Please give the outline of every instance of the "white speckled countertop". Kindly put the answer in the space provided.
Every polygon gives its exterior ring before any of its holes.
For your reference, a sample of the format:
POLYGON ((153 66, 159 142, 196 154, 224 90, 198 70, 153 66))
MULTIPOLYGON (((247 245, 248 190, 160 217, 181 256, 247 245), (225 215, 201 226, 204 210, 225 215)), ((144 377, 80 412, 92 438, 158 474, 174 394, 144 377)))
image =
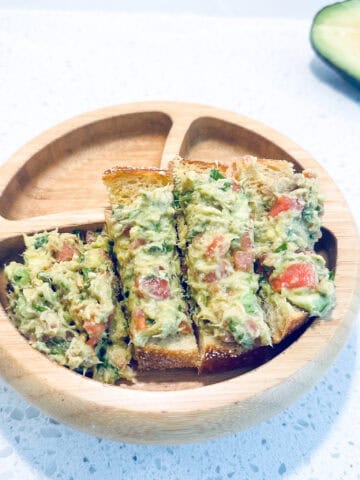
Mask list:
MULTIPOLYGON (((4 8, 12 2, 0 2, 0 162, 4 162, 24 142, 48 127, 79 113, 113 104, 147 100, 175 100, 211 104, 257 118, 284 133, 308 150, 328 171, 343 191, 359 224, 360 142, 360 93, 315 59, 308 42, 310 19, 260 18, 241 18, 239 7, 235 15, 206 12, 205 16, 157 11, 148 14, 120 12, 116 7, 105 13, 92 8, 81 10, 60 10, 4 8)), ((264 479, 319 480, 360 479, 360 360, 357 354, 360 341, 357 325, 337 360, 329 371, 306 395, 282 413, 244 432, 211 442, 183 446, 159 447, 127 445, 85 435, 49 419, 27 403, 7 384, 0 382, 0 479, 17 479, 28 480, 54 478, 64 480, 140 478, 153 479, 264 479)))

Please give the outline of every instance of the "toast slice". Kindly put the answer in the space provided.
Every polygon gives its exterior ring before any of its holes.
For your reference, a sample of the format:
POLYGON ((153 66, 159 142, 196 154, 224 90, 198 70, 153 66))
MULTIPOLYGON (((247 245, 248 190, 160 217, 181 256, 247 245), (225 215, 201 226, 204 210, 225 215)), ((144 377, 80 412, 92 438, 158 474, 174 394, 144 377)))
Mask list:
POLYGON ((294 166, 291 162, 283 160, 261 159, 249 156, 245 156, 235 162, 234 175, 244 189, 249 200, 249 204, 254 218, 254 233, 258 256, 286 248, 292 250, 312 250, 316 241, 321 237, 321 219, 323 212, 323 198, 319 190, 319 186, 314 174, 307 170, 295 173, 294 166), (289 238, 289 229, 291 229, 291 238, 289 238))
POLYGON ((201 329, 198 336, 199 348, 201 355, 201 361, 199 365, 199 373, 211 373, 228 370, 254 368, 262 363, 271 355, 272 347, 259 345, 250 349, 242 347, 235 342, 226 343, 218 339, 213 335, 205 330, 201 329))
POLYGON ((114 242, 114 252, 117 258, 118 268, 124 294, 124 305, 129 321, 130 338, 134 347, 135 356, 140 370, 176 368, 192 368, 197 366, 198 358, 198 349, 190 318, 188 314, 180 279, 180 263, 176 245, 177 241, 174 217, 174 209, 173 184, 171 175, 165 171, 146 169, 115 168, 104 173, 103 180, 109 192, 112 210, 106 214, 108 232, 114 242))
POLYGON ((176 159, 171 165, 175 183, 175 197, 177 205, 177 219, 179 239, 186 271, 186 278, 193 303, 192 313, 197 329, 200 355, 199 372, 214 372, 247 366, 257 354, 253 351, 260 347, 271 344, 270 331, 263 318, 263 313, 256 295, 258 280, 253 268, 254 264, 252 224, 247 199, 241 191, 240 186, 232 177, 232 168, 221 164, 176 159))
POLYGON ((11 262, 6 266, 5 271, 11 289, 9 293, 9 313, 19 330, 29 341, 32 346, 45 354, 52 360, 71 369, 106 383, 116 383, 121 379, 132 380, 133 373, 130 367, 131 352, 127 341, 128 335, 125 319, 116 299, 118 291, 118 285, 110 255, 109 237, 103 232, 88 232, 84 235, 50 231, 24 237, 26 248, 23 255, 24 263, 11 262))
POLYGON ((256 246, 257 268, 262 275, 259 293, 274 344, 280 343, 284 338, 304 324, 310 316, 325 316, 335 303, 335 292, 333 282, 322 258, 313 251, 314 243, 320 236, 321 217, 323 210, 323 202, 315 176, 310 171, 295 173, 293 164, 283 160, 259 159, 247 156, 237 160, 234 169, 235 176, 242 185, 248 197, 255 223, 254 233, 256 246))

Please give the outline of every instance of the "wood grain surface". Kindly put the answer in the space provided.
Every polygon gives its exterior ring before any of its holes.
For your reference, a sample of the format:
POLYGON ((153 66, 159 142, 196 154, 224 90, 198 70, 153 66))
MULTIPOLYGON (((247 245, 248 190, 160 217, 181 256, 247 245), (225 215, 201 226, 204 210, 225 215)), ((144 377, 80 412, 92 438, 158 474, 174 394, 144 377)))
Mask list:
POLYGON ((0 371, 3 377, 30 402, 58 420, 95 435, 136 443, 181 443, 207 439, 246 428, 267 418, 288 405, 311 386, 332 362, 349 334, 359 302, 359 242, 351 214, 335 183, 311 156, 287 138, 255 120, 207 106, 169 102, 150 102, 109 107, 71 119, 39 135, 14 154, 0 171, 0 299, 3 306, 0 311, 0 371), (327 258, 330 268, 336 268, 337 305, 329 319, 311 322, 278 347, 270 350, 265 363, 251 370, 199 376, 192 370, 141 373, 134 385, 110 386, 88 379, 57 365, 32 348, 11 323, 6 314, 6 284, 2 270, 5 263, 19 256, 24 248, 22 234, 53 229, 70 230, 74 227, 87 228, 101 226, 104 220, 103 210, 107 203, 106 193, 101 181, 102 171, 115 165, 165 167, 177 153, 189 159, 229 161, 244 153, 262 157, 291 160, 298 169, 309 168, 316 172, 325 198, 324 233, 318 247, 327 258))

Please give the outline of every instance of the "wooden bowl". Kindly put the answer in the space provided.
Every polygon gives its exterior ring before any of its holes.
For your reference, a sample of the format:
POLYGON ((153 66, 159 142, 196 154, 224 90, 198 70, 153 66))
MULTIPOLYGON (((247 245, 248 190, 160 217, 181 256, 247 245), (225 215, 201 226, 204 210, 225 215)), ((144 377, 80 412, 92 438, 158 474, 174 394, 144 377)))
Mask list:
MULTIPOLYGON (((270 359, 261 366, 246 372, 235 371, 226 373, 200 376, 193 370, 141 373, 134 385, 110 386, 88 379, 57 365, 31 347, 7 318, 3 308, 0 312, 0 371, 4 378, 29 401, 56 419, 92 434, 135 443, 178 443, 202 440, 243 429, 263 420, 285 407, 313 384, 331 363, 343 344, 352 324, 358 297, 359 259, 358 240, 355 227, 347 206, 335 184, 323 169, 301 148, 278 133, 254 120, 232 113, 205 106, 177 103, 140 103, 107 108, 74 118, 45 132, 21 148, 0 171, 0 258, 1 266, 21 253, 23 246, 22 234, 40 231, 45 229, 100 226, 103 222, 103 210, 108 201, 101 180, 102 172, 113 165, 166 167, 168 161, 176 154, 189 158, 226 161, 242 154, 290 160, 299 168, 311 168, 317 173, 326 199, 323 235, 319 247, 326 255, 330 268, 336 268, 337 304, 330 319, 315 321, 274 349, 270 359)), ((6 304, 6 284, 2 273, 0 287, 2 305, 6 304)))

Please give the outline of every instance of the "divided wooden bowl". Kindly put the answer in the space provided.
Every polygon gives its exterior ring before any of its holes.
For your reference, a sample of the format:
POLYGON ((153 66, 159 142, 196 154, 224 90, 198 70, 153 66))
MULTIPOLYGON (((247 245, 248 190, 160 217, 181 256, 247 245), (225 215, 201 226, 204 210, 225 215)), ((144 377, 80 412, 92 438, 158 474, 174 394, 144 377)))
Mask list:
POLYGON ((0 371, 3 377, 30 402, 58 420, 92 434, 129 442, 166 444, 203 440, 246 428, 269 417, 285 407, 310 387, 331 363, 345 341, 353 321, 359 297, 359 243, 353 220, 345 202, 331 178, 306 152, 282 135, 254 120, 229 112, 210 107, 191 104, 163 102, 121 105, 82 115, 52 128, 31 141, 14 154, 0 172, 0 296, 3 307, 0 312, 0 371), (115 165, 165 167, 175 154, 191 159, 228 161, 242 154, 293 161, 297 169, 310 168, 317 173, 326 200, 323 235, 318 247, 326 257, 330 268, 336 269, 337 305, 329 319, 312 322, 273 351, 265 363, 251 370, 200 376, 194 371, 142 372, 134 385, 108 386, 81 376, 53 363, 31 347, 11 323, 6 314, 6 284, 3 273, 3 265, 19 256, 24 248, 22 234, 57 228, 63 231, 79 228, 100 227, 104 220, 103 212, 108 197, 100 179, 104 170, 115 165))

